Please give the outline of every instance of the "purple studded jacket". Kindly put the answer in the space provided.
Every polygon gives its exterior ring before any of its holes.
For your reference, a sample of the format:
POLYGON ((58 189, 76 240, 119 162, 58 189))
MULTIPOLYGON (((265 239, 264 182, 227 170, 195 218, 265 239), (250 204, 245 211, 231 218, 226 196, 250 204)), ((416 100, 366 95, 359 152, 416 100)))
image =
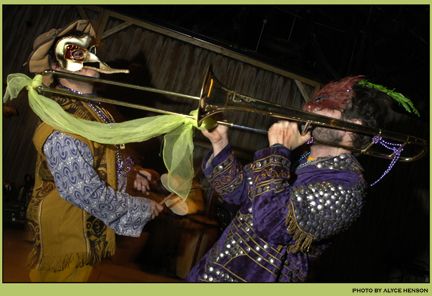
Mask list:
POLYGON ((305 281, 308 271, 310 255, 321 241, 326 240, 345 229, 359 216, 363 203, 364 192, 366 187, 361 166, 351 154, 344 154, 334 157, 319 158, 314 161, 303 163, 293 170, 289 159, 291 151, 279 144, 256 152, 253 163, 242 166, 235 157, 229 145, 209 162, 207 157, 204 161, 204 173, 217 193, 227 202, 241 206, 236 215, 215 244, 192 269, 189 274, 187 280, 193 282, 300 282, 305 281))

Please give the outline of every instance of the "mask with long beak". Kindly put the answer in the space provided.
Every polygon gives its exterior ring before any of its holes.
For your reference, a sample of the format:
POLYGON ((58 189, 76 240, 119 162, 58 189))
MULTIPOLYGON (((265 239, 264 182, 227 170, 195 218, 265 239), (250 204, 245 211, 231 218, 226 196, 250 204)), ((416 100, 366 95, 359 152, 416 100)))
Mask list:
POLYGON ((103 62, 96 56, 96 47, 92 38, 88 35, 84 35, 80 37, 70 36, 64 37, 57 41, 55 48, 55 57, 61 67, 69 71, 74 72, 78 71, 84 68, 91 69, 104 74, 125 73, 129 73, 129 70, 125 69, 114 69, 103 62), (93 66, 94 63, 98 66, 93 66))

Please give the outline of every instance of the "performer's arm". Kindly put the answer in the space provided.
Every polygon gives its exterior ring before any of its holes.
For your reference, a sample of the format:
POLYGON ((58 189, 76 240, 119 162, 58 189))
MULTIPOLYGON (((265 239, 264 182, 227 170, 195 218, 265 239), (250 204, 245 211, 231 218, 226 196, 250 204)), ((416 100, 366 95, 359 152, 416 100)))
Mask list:
POLYGON ((243 168, 242 164, 238 161, 234 155, 228 140, 228 127, 219 124, 216 128, 211 131, 205 130, 202 131, 203 135, 209 139, 212 145, 213 153, 204 159, 203 164, 203 171, 212 186, 215 190, 226 202, 238 205, 243 201, 247 194, 244 190, 245 184, 243 168))
POLYGON ((213 154, 205 158, 203 162, 203 171, 210 183, 213 189, 228 203, 239 205, 246 196, 245 187, 245 181, 243 167, 241 163, 235 157, 230 145, 226 145, 215 157, 213 154))
POLYGON ((93 167, 93 156, 88 146, 80 140, 56 131, 50 135, 44 145, 43 149, 47 159, 48 166, 54 178, 55 183, 61 196, 65 199, 96 217, 114 230, 117 234, 138 237, 146 223, 158 215, 162 207, 150 199, 135 197, 123 192, 116 191, 101 180, 97 173, 93 167))

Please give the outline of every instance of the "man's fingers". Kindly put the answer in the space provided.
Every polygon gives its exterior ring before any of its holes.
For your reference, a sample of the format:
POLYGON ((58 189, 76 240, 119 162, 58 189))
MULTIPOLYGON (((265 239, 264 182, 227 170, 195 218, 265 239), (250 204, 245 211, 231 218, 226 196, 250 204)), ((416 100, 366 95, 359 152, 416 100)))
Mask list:
POLYGON ((138 175, 134 182, 134 188, 139 191, 143 193, 148 194, 148 192, 150 189, 150 185, 149 181, 146 178, 139 176, 138 175))
POLYGON ((153 219, 157 217, 162 211, 163 210, 163 206, 157 203, 152 201, 151 208, 151 219, 153 219))
POLYGON ((151 173, 145 170, 139 170, 138 172, 141 176, 146 178, 146 179, 151 181, 152 177, 151 173))
POLYGON ((157 208, 160 213, 162 211, 164 207, 160 204, 158 203, 156 203, 157 208))

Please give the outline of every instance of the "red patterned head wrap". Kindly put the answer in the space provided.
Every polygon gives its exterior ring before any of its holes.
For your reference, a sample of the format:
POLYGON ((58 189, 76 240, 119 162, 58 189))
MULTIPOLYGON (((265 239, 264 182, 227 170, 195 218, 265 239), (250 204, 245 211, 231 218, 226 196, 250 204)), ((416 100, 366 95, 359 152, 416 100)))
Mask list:
POLYGON ((302 108, 306 111, 311 112, 315 110, 329 109, 338 110, 343 112, 351 100, 354 95, 353 87, 358 81, 362 80, 364 76, 360 75, 356 76, 352 76, 346 77, 338 81, 332 82, 325 85, 312 96, 312 100, 306 103, 302 108))

